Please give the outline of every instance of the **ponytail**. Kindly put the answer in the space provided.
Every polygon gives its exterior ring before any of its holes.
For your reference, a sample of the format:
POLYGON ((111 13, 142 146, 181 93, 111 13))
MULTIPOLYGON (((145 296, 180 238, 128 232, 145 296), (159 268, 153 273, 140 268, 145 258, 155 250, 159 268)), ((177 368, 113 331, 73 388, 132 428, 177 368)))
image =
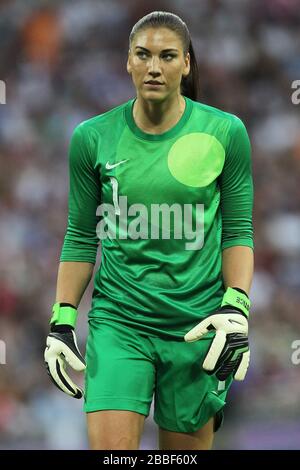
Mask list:
POLYGON ((192 43, 190 39, 189 51, 190 57, 190 72, 188 76, 182 78, 181 85, 181 93, 191 99, 197 101, 199 94, 199 71, 192 43))

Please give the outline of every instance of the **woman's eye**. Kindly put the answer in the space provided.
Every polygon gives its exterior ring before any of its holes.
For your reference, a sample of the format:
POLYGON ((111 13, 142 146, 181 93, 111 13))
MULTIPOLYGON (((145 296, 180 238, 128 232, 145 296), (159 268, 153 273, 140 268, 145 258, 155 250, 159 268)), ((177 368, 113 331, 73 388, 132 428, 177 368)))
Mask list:
POLYGON ((146 58, 147 54, 144 52, 140 51, 136 53, 138 54, 137 55, 138 57, 144 59, 142 58, 146 58))
POLYGON ((166 54, 162 57, 165 59, 169 61, 173 59, 175 56, 172 54, 166 54))

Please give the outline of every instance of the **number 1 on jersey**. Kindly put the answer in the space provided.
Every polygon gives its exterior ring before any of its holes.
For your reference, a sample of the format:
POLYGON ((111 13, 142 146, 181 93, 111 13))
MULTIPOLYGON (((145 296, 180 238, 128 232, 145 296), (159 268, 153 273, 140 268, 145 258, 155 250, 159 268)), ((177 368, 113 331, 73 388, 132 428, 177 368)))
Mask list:
POLYGON ((112 185, 113 195, 113 202, 115 210, 115 214, 118 215, 120 215, 120 209, 118 201, 118 182, 116 178, 114 177, 110 177, 110 181, 112 185))

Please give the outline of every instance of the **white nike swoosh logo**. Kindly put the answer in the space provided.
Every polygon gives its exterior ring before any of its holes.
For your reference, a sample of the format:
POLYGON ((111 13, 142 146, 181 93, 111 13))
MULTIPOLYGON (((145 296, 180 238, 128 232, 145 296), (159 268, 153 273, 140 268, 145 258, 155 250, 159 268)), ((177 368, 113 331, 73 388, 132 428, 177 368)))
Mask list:
POLYGON ((112 169, 118 166, 123 163, 127 162, 129 160, 127 159, 114 164, 109 164, 109 162, 106 163, 105 168, 109 170, 110 169, 112 169))

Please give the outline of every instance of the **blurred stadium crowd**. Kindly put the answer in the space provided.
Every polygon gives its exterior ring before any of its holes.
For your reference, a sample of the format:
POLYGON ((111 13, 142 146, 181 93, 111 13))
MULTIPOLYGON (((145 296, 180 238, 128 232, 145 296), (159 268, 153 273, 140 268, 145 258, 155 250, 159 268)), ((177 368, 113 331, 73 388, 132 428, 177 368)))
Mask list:
MULTIPOLYGON (((200 67, 201 101, 238 115, 244 120, 252 141, 255 190, 254 224, 255 228, 256 270, 251 296, 252 302, 251 337, 252 353, 251 367, 245 382, 233 385, 228 400, 223 428, 216 436, 216 448, 300 448, 300 366, 291 363, 292 342, 300 337, 300 107, 292 104, 292 82, 300 78, 300 0, 167 0, 144 2, 129 0, 27 0, 11 0, 0 3, 0 79, 6 82, 6 105, 0 105, 0 337, 6 344, 6 365, 0 363, 0 448, 80 449, 87 447, 84 415, 81 403, 62 394, 51 383, 43 366, 43 353, 51 307, 54 300, 57 269, 67 220, 68 173, 67 162, 68 143, 73 129, 81 121, 112 108, 134 96, 134 89, 126 70, 129 31, 138 18, 153 10, 166 10, 179 14, 186 22, 190 30, 200 67)), ((86 319, 91 293, 91 285, 81 302, 78 334, 83 351, 87 329, 86 319)), ((142 448, 156 448, 155 426, 150 415, 146 422, 142 448)))

